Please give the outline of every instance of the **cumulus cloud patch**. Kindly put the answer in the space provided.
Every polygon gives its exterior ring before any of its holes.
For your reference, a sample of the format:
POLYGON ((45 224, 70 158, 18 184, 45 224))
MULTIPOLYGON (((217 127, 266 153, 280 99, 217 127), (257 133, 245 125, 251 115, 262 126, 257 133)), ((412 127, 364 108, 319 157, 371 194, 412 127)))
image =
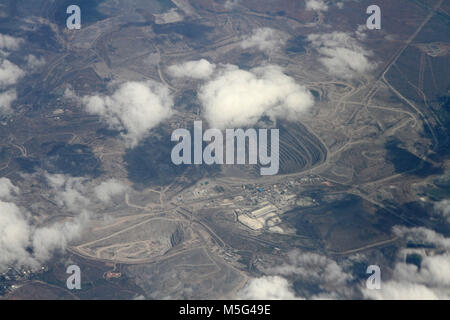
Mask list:
POLYGON ((26 250, 30 243, 31 228, 26 218, 18 207, 13 203, 0 201, 0 270, 4 270, 10 263, 27 264, 33 263, 29 254, 26 250))
POLYGON ((6 200, 10 200, 13 196, 18 194, 19 192, 19 188, 13 185, 9 179, 2 177, 4 178, 0 178, 0 199, 6 200))
POLYGON ((219 71, 215 77, 200 88, 198 95, 203 107, 204 115, 211 127, 219 129, 242 127, 249 126, 257 123, 262 116, 267 116, 274 120, 275 118, 293 120, 299 119, 302 112, 306 110, 314 104, 314 100, 311 94, 304 86, 297 84, 293 78, 284 74, 281 68, 273 65, 255 68, 249 71, 239 69, 238 67, 229 65, 219 71))
POLYGON ((327 11, 328 9, 328 5, 322 0, 306 0, 306 8, 307 10, 320 11, 327 11))
POLYGON ((292 250, 288 255, 288 261, 283 265, 264 270, 265 273, 278 275, 286 277, 290 277, 309 285, 317 286, 320 292, 309 296, 305 291, 305 298, 312 299, 328 299, 347 298, 354 294, 348 283, 353 280, 353 276, 345 270, 334 260, 319 254, 307 252, 302 252, 298 250, 292 250))
POLYGON ((340 78, 349 79, 357 78, 366 75, 376 67, 376 63, 371 60, 372 52, 363 48, 351 34, 343 32, 333 32, 326 34, 312 34, 308 36, 308 40, 311 42, 312 46, 320 55, 319 60, 325 67, 329 73, 340 78))
POLYGON ((26 57, 27 67, 33 71, 40 68, 46 64, 46 61, 44 57, 37 57, 34 55, 30 54, 26 57))
POLYGON ((98 115, 108 123, 111 128, 119 130, 127 130, 122 135, 128 147, 135 147, 142 139, 146 137, 150 130, 158 125, 163 121, 172 115, 173 99, 167 87, 154 81, 138 82, 132 81, 121 84, 112 95, 108 96, 96 95, 83 97, 82 100, 88 113, 98 115))
POLYGON ((17 83, 26 73, 19 67, 13 63, 6 59, 0 59, 0 115, 10 114, 12 111, 11 107, 13 102, 17 99, 17 93, 15 89, 10 87, 17 83))
POLYGON ((355 35, 357 39, 362 41, 363 40, 367 39, 367 33, 368 29, 365 23, 360 25, 359 24, 355 32, 355 35))
POLYGON ((450 238, 446 238, 446 237, 432 230, 422 227, 409 228, 398 226, 393 228, 393 232, 398 236, 404 238, 409 241, 426 245, 429 244, 435 245, 443 248, 450 251, 450 238))
POLYGON ((241 43, 241 47, 244 49, 255 48, 265 52, 269 52, 276 51, 285 46, 288 36, 283 32, 270 28, 264 27, 266 28, 259 28, 255 29, 251 35, 245 37, 241 43))
POLYGON ((366 286, 365 280, 357 281, 351 272, 354 261, 360 261, 361 257, 351 257, 348 261, 340 263, 328 257, 314 253, 302 252, 296 249, 290 252, 285 263, 278 266, 260 269, 266 275, 260 278, 250 279, 246 286, 239 292, 239 297, 250 299, 291 299, 295 298, 318 299, 349 299, 360 298, 385 300, 398 299, 406 300, 415 299, 450 299, 450 238, 423 227, 409 228, 401 226, 393 227, 393 233, 406 241, 418 245, 413 247, 401 249, 398 254, 391 274, 382 278, 381 289, 377 290, 369 290, 366 286), (418 264, 409 262, 406 258, 410 253, 420 257, 418 264), (299 282, 304 289, 299 292, 294 292, 292 285, 293 281, 299 282), (309 287, 314 288, 313 292, 309 292, 309 287))
POLYGON ((21 78, 26 74, 23 70, 13 63, 6 59, 2 59, 0 63, 0 88, 4 88, 8 86, 16 84, 20 78, 21 78))
POLYGON ((450 200, 446 199, 448 200, 443 200, 435 204, 435 208, 436 212, 440 215, 449 223, 450 223, 450 200))
POLYGON ((21 208, 14 203, 20 190, 12 184, 10 180, 3 177, 0 181, 0 271, 4 271, 10 266, 26 267, 37 268, 50 257, 53 252, 65 249, 69 242, 80 236, 83 227, 87 221, 89 215, 87 211, 82 211, 82 213, 70 221, 61 222, 45 227, 38 227, 34 226, 30 215, 25 209, 21 208))
POLYGON ((85 185, 86 179, 82 178, 78 178, 68 177, 64 175, 60 174, 47 174, 46 177, 48 182, 50 186, 53 190, 55 202, 62 208, 66 208, 69 212, 77 213, 88 207, 90 203, 90 201, 86 196, 82 194, 85 189, 85 185))
POLYGON ((287 276, 292 275, 296 275, 304 280, 318 282, 320 283, 324 290, 329 290, 333 287, 340 286, 344 286, 348 281, 352 279, 352 276, 344 271, 335 261, 322 255, 314 253, 305 253, 296 250, 289 252, 289 262, 284 265, 266 270, 268 272, 287 276))
POLYGON ((13 37, 8 35, 0 34, 0 49, 7 50, 17 50, 22 44, 24 42, 23 39, 13 37))
POLYGON ((242 299, 255 300, 292 300, 297 299, 289 283, 285 278, 278 276, 263 276, 265 277, 255 278, 250 280, 242 290, 238 292, 238 296, 242 299))
POLYGON ((0 272, 5 271, 9 266, 20 267, 38 268, 50 258, 55 252, 65 250, 70 243, 79 238, 92 217, 92 213, 88 210, 93 206, 91 200, 94 196, 103 201, 109 202, 112 197, 125 190, 125 186, 115 179, 108 180, 95 187, 91 187, 86 178, 76 178, 59 174, 44 174, 49 190, 49 198, 58 205, 59 212, 70 212, 74 217, 54 224, 43 226, 36 225, 31 215, 25 208, 19 207, 16 203, 20 200, 21 192, 8 178, 0 178, 0 272))
POLYGON ((431 230, 421 227, 412 228, 400 227, 395 227, 394 232, 397 236, 401 237, 408 241, 418 244, 431 245, 435 247, 434 252, 428 252, 423 249, 402 249, 399 255, 402 261, 397 262, 394 268, 392 276, 388 281, 383 281, 381 285, 381 290, 363 290, 364 297, 372 299, 450 299, 450 239, 431 230), (413 253, 421 257, 420 265, 411 264, 405 263, 405 255, 413 253))
POLYGON ((287 262, 281 265, 269 268, 263 268, 261 271, 267 275, 263 277, 251 279, 239 294, 242 298, 255 299, 346 299, 351 297, 355 294, 355 290, 349 288, 349 282, 353 280, 353 276, 335 261, 325 256, 319 254, 307 252, 302 252, 298 250, 293 250, 288 253, 287 262), (306 289, 301 295, 295 293, 289 281, 294 279, 301 282, 306 287, 317 287, 320 292, 308 293, 306 289))
POLYGON ((402 262, 397 264, 391 280, 383 282, 380 290, 364 290, 364 295, 368 298, 382 300, 425 300, 450 299, 450 287, 449 283, 450 265, 450 256, 447 254, 431 257, 423 257, 420 271, 416 266, 402 262))
POLYGON ((122 194, 127 190, 127 186, 123 184, 119 181, 115 179, 111 179, 101 183, 101 184, 94 188, 94 193, 98 199, 105 203, 109 203, 112 199, 114 197, 118 195, 122 194))
POLYGON ((239 3, 239 0, 226 0, 224 4, 224 7, 228 10, 234 9, 239 3))
POLYGON ((15 89, 11 89, 3 92, 0 92, 0 114, 8 114, 12 112, 11 104, 17 99, 17 93, 15 89))
POLYGON ((33 256, 41 263, 49 259, 53 253, 59 250, 65 250, 70 242, 80 237, 81 234, 86 224, 88 223, 90 214, 86 211, 82 211, 80 215, 73 219, 62 223, 57 223, 49 227, 42 227, 36 229, 32 237, 33 256))
POLYGON ((381 291, 375 291, 375 290, 366 292, 366 297, 371 299, 382 300, 437 300, 438 298, 434 291, 426 287, 426 286, 415 283, 405 282, 390 281, 384 284, 381 291))
MULTIPOLYGON (((17 98, 17 94, 15 89, 10 87, 15 85, 21 78, 25 76, 25 72, 19 67, 7 59, 0 57, 0 115, 10 114, 12 112, 11 105, 17 98)), ((24 43, 23 39, 12 37, 8 35, 0 34, 0 52, 3 57, 7 57, 11 51, 17 50, 24 43)))
POLYGON ((173 65, 168 68, 168 73, 173 77, 179 78, 184 77, 196 79, 206 79, 210 77, 213 73, 217 65, 211 63, 205 59, 200 59, 202 60, 190 61, 179 64, 173 65))

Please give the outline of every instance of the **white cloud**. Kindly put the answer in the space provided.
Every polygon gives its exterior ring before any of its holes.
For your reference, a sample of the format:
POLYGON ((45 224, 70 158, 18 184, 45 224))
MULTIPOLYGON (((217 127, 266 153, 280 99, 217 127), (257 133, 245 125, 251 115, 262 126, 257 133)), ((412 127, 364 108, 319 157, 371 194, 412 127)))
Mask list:
POLYGON ((115 179, 111 179, 101 183, 101 184, 94 188, 94 193, 98 199, 105 203, 106 203, 110 202, 113 197, 117 195, 123 194, 126 191, 127 187, 119 181, 115 179))
POLYGON ((306 8, 307 10, 322 11, 327 11, 328 9, 328 5, 322 0, 306 0, 306 8))
POLYGON ((80 99, 76 94, 72 88, 73 87, 66 87, 65 91, 64 92, 64 98, 67 99, 77 101, 80 99))
POLYGON ((12 85, 16 84, 20 78, 22 78, 25 74, 25 72, 16 65, 6 59, 3 59, 0 63, 0 88, 3 88, 12 85))
POLYGON ((397 236, 402 237, 406 240, 419 244, 436 246, 436 250, 413 249, 409 248, 401 250, 399 256, 400 260, 395 265, 391 278, 386 281, 382 281, 380 290, 371 290, 363 289, 362 292, 366 298, 375 299, 400 299, 404 300, 417 299, 450 299, 450 239, 431 230, 421 227, 412 228, 400 227, 395 227, 393 231, 397 236), (406 256, 412 252, 421 256, 420 268, 413 264, 407 264, 405 261, 406 256))
POLYGON ((29 254, 26 250, 30 243, 31 228, 26 218, 18 207, 13 203, 0 201, 0 271, 5 269, 9 264, 18 263, 19 265, 32 263, 32 260, 29 254))
POLYGON ((297 250, 293 250, 288 253, 288 261, 283 265, 262 270, 267 274, 283 276, 302 281, 302 283, 315 286, 320 289, 320 293, 309 294, 305 292, 305 298, 312 299, 344 299, 349 298, 355 293, 353 289, 349 287, 349 282, 353 280, 353 276, 345 270, 334 260, 325 256, 316 253, 304 252, 297 250))
POLYGON ((360 24, 362 25, 358 25, 356 32, 355 30, 355 35, 358 40, 365 40, 367 37, 367 33, 368 29, 366 24, 360 24))
POLYGON ((3 92, 0 92, 0 115, 3 114, 8 114, 12 112, 11 106, 13 101, 17 100, 17 93, 15 89, 11 89, 3 92))
POLYGON ((450 251, 450 238, 447 238, 440 234, 432 230, 422 227, 408 228, 400 226, 393 227, 393 233, 400 237, 404 238, 408 241, 410 241, 427 245, 432 244, 450 251))
POLYGON ((249 71, 241 70, 237 67, 229 65, 218 72, 217 76, 200 88, 198 95, 203 107, 204 115, 211 127, 219 129, 243 127, 255 124, 262 116, 266 115, 273 119, 277 118, 290 120, 294 121, 299 118, 301 113, 313 105, 314 99, 308 90, 303 86, 296 83, 294 79, 284 74, 280 67, 270 65, 253 69, 249 71))
POLYGON ((61 208, 64 208, 73 213, 78 213, 89 206, 90 202, 89 198, 82 194, 86 189, 85 184, 87 179, 81 178, 76 178, 70 177, 60 174, 47 174, 46 177, 49 184, 52 189, 54 195, 55 201, 61 208))
POLYGON ((380 290, 367 290, 365 280, 356 282, 354 276, 349 272, 356 261, 366 260, 362 255, 352 256, 346 261, 338 262, 323 255, 295 250, 289 252, 285 263, 277 266, 267 267, 259 267, 265 276, 258 278, 250 279, 246 286, 238 293, 238 298, 251 299, 291 299, 296 298, 319 299, 352 299, 356 298, 377 299, 446 299, 450 299, 450 239, 436 232, 422 227, 412 228, 398 226, 393 228, 393 233, 407 242, 425 245, 427 249, 421 248, 405 248, 399 251, 392 272, 383 272, 387 268, 382 266, 382 280, 380 290), (407 254, 417 254, 421 256, 420 267, 406 261, 407 254), (291 284, 294 280, 303 286, 301 298, 295 293, 291 284), (308 293, 308 287, 314 288, 314 292, 308 293))
POLYGON ((184 62, 184 63, 173 65, 168 68, 168 73, 173 77, 179 78, 184 77, 196 79, 206 79, 210 77, 213 73, 217 65, 211 63, 205 59, 200 59, 202 60, 184 62))
POLYGON ((382 290, 372 290, 366 292, 366 297, 371 299, 382 300, 435 300, 439 299, 439 298, 434 291, 426 287, 426 286, 414 283, 404 282, 390 281, 382 285, 382 290))
POLYGON ((61 250, 65 250, 68 244, 72 241, 80 237, 83 230, 89 219, 89 213, 86 211, 82 211, 80 215, 73 219, 62 223, 57 223, 51 226, 38 228, 35 231, 32 237, 33 257, 41 262, 48 260, 55 251, 61 250))
MULTIPOLYGON (((33 225, 31 216, 27 211, 19 207, 13 202, 18 195, 20 190, 12 184, 10 180, 3 177, 0 181, 0 271, 4 271, 10 266, 37 268, 50 257, 53 252, 65 249, 69 242, 79 237, 83 228, 89 217, 89 213, 85 210, 70 221, 60 222, 49 226, 39 227, 33 225)), ((58 182, 62 179, 54 179, 58 182)))
POLYGON ((39 58, 31 54, 29 54, 26 58, 28 68, 32 69, 30 70, 35 70, 40 68, 46 64, 46 61, 44 57, 41 57, 39 58))
POLYGON ((0 200, 11 200, 13 197, 13 195, 17 195, 19 192, 19 188, 18 188, 12 184, 10 180, 7 178, 2 177, 1 179, 0 177, 0 200))
POLYGON ((8 60, 0 58, 0 114, 8 114, 12 112, 11 106, 13 102, 17 99, 17 94, 14 88, 7 88, 16 84, 25 74, 23 70, 8 60))
POLYGON ((446 199, 448 200, 443 200, 435 204, 435 208, 436 212, 442 216, 449 224, 450 222, 450 200, 446 199))
POLYGON ((239 3, 239 0, 226 0, 224 4, 224 7, 228 10, 234 9, 239 3))
POLYGON ((418 299, 422 300, 427 299, 450 299, 450 256, 447 254, 444 255, 430 256, 423 256, 420 270, 414 265, 408 264, 401 262, 397 263, 391 280, 381 282, 381 290, 364 290, 363 292, 366 297, 371 299, 390 300, 394 299, 411 300, 418 299))
POLYGON ((320 55, 319 60, 325 67, 329 73, 340 78, 349 79, 360 77, 366 75, 376 67, 376 63, 371 60, 372 52, 363 48, 354 37, 348 33, 340 32, 334 32, 326 34, 312 34, 308 36, 308 39, 320 55))
POLYGON ((127 146, 134 147, 148 134, 150 130, 158 125, 164 120, 170 117, 172 113, 173 99, 167 87, 154 81, 148 81, 146 82, 127 82, 123 84, 110 96, 106 96, 96 95, 83 97, 82 100, 86 106, 86 111, 91 114, 95 114, 101 116, 109 125, 112 128, 127 131, 122 135, 126 142, 127 146))
MULTIPOLYGON (((10 61, 4 58, 0 58, 0 115, 4 115, 12 112, 11 106, 13 101, 17 99, 17 94, 14 88, 7 88, 14 85, 25 75, 25 72, 19 67, 10 61)), ((11 53, 9 51, 17 50, 21 45, 24 41, 22 39, 9 36, 8 35, 0 34, 0 54, 4 57, 8 56, 11 53)))
POLYGON ((307 281, 313 281, 321 284, 324 290, 331 290, 335 287, 344 286, 348 281, 352 279, 351 275, 343 271, 341 267, 333 260, 325 256, 314 253, 305 253, 297 250, 294 250, 289 253, 289 261, 287 264, 266 270, 264 271, 271 274, 286 275, 284 276, 295 275, 307 281))
POLYGON ((292 300, 297 299, 291 287, 286 279, 282 277, 278 276, 265 276, 258 278, 250 279, 246 285, 242 290, 238 292, 238 297, 242 299, 255 300, 292 300))
POLYGON ((284 33, 278 30, 273 29, 265 27, 255 29, 251 35, 245 37, 241 43, 241 47, 244 49, 253 48, 253 47, 257 48, 262 51, 268 52, 277 51, 281 48, 285 46, 288 36, 284 33))
POLYGON ((0 34, 0 49, 11 50, 15 50, 19 49, 19 48, 24 41, 22 39, 13 37, 8 35, 0 34))
POLYGON ((238 294, 241 298, 258 299, 348 299, 354 296, 357 290, 350 288, 350 283, 353 279, 352 275, 344 270, 336 261, 325 256, 319 254, 307 252, 302 252, 298 250, 293 250, 288 253, 287 260, 284 264, 273 267, 265 267, 260 269, 265 275, 264 277, 251 279, 245 287, 238 294), (295 294, 292 287, 288 281, 300 281, 306 287, 317 287, 321 292, 308 293, 305 289, 302 296, 295 294))

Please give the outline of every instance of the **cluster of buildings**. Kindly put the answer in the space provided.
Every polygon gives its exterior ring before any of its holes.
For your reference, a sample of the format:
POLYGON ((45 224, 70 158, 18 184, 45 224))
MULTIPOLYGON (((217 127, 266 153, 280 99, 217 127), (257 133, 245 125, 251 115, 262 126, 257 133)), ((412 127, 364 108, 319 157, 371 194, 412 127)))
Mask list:
POLYGON ((309 176, 301 178, 291 179, 278 184, 259 186, 261 185, 242 185, 243 192, 242 195, 235 198, 235 203, 237 202, 241 205, 233 211, 238 221, 250 229, 256 231, 265 229, 271 232, 284 233, 283 229, 280 225, 282 221, 280 216, 288 210, 297 206, 308 207, 312 207, 318 205, 315 199, 308 197, 298 197, 299 187, 303 185, 309 185, 322 184, 327 182, 322 178, 317 176, 309 176))
POLYGON ((313 175, 287 179, 286 180, 275 184, 265 183, 260 183, 244 184, 239 186, 225 187, 204 181, 201 182, 186 192, 177 196, 178 203, 193 201, 204 200, 207 206, 215 206, 219 205, 229 207, 233 210, 236 220, 250 229, 256 231, 264 229, 271 232, 284 233, 280 225, 282 221, 280 217, 285 212, 296 207, 310 207, 317 206, 318 202, 313 198, 306 196, 299 196, 303 187, 318 185, 330 186, 331 184, 322 177, 313 175))
POLYGON ((268 227, 270 231, 275 231, 282 232, 282 229, 278 230, 277 225, 282 222, 278 214, 279 212, 278 208, 269 202, 265 202, 260 204, 262 207, 255 210, 251 211, 244 209, 235 209, 238 221, 253 230, 259 230, 268 227))
POLYGON ((17 284, 24 281, 29 280, 38 274, 48 271, 48 266, 43 266, 37 270, 33 270, 25 268, 17 269, 11 266, 4 272, 0 274, 0 296, 4 295, 4 294, 17 288, 17 284))

